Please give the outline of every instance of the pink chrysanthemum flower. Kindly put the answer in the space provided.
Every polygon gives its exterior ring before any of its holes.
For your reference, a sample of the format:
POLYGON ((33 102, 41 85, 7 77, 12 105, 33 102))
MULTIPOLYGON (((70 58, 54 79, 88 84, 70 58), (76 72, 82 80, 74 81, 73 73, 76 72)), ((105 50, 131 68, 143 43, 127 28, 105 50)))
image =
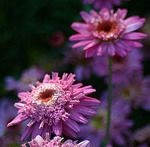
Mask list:
MULTIPOLYGON (((32 141, 28 142, 28 145, 31 147, 90 147, 90 142, 87 140, 83 141, 79 143, 76 142, 78 141, 67 140, 64 142, 63 143, 63 138, 59 137, 60 136, 55 136, 51 141, 49 138, 49 134, 46 134, 46 139, 44 139, 40 136, 39 135, 35 137, 32 141)), ((26 144, 23 144, 22 147, 27 147, 26 144)))
POLYGON ((116 13, 113 12, 113 10, 109 10, 105 8, 106 9, 102 9, 98 14, 97 12, 93 10, 88 13, 86 12, 81 12, 82 19, 86 22, 76 22, 72 24, 72 28, 79 33, 77 34, 70 36, 70 40, 74 41, 78 41, 71 47, 75 48, 82 47, 85 52, 86 57, 94 56, 95 55, 99 56, 108 54, 109 56, 119 55, 122 57, 126 56, 129 51, 135 48, 143 47, 142 46, 142 44, 138 41, 146 37, 147 36, 143 33, 137 32, 133 32, 143 26, 145 19, 141 18, 137 16, 130 17, 126 19, 125 18, 127 14, 127 10, 125 9, 118 9, 116 13))
POLYGON ((117 6, 120 5, 123 0, 83 0, 83 3, 86 4, 91 4, 95 7, 93 8, 99 9, 103 8, 107 8, 111 9, 113 6, 117 6))
POLYGON ((96 113, 96 109, 99 104, 99 100, 86 96, 96 91, 91 86, 87 86, 83 87, 81 83, 73 84, 75 80, 75 75, 71 74, 63 74, 62 78, 58 77, 58 73, 52 73, 52 77, 49 75, 45 75, 42 83, 38 82, 35 86, 32 86, 31 92, 21 92, 17 95, 22 100, 14 105, 19 109, 17 117, 7 125, 10 126, 19 123, 27 119, 30 120, 24 133, 22 137, 22 141, 30 136, 34 137, 38 135, 44 136, 46 132, 51 133, 58 135, 64 134, 72 137, 76 137, 76 133, 80 131, 79 123, 86 124, 88 116, 92 116, 96 113))

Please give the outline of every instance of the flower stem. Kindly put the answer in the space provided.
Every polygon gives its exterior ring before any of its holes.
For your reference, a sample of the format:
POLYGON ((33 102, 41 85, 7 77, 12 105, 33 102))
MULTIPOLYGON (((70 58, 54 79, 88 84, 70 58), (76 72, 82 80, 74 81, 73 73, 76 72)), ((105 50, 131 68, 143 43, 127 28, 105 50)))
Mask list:
POLYGON ((105 139, 106 147, 110 140, 110 132, 111 118, 111 114, 112 100, 112 57, 109 56, 108 59, 108 64, 109 62, 108 67, 109 71, 108 84, 108 90, 107 105, 107 114, 106 119, 107 117, 106 124, 106 137, 105 135, 106 138, 105 139))

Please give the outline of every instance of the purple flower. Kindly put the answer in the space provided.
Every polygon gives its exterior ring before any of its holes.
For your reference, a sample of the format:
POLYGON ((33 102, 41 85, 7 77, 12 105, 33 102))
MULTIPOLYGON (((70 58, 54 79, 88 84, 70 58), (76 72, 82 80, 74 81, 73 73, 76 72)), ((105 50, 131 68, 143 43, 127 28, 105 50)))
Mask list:
POLYGON ((17 112, 17 110, 13 107, 13 103, 8 99, 6 98, 4 98, 0 100, 0 143, 2 147, 10 146, 14 144, 17 144, 19 141, 18 140, 20 136, 21 128, 20 124, 13 127, 8 128, 6 127, 8 122, 14 117, 15 117, 15 116, 17 112))
MULTIPOLYGON (((39 135, 34 138, 31 142, 28 142, 29 146, 32 147, 90 147, 90 142, 87 140, 83 141, 79 143, 76 142, 78 141, 67 140, 64 142, 63 143, 63 138, 59 137, 60 136, 55 136, 51 141, 49 138, 49 134, 46 134, 46 139, 44 139, 40 136, 39 135)), ((23 144, 22 147, 27 147, 26 144, 23 144)))
POLYGON ((113 97, 120 99, 123 99, 131 104, 131 106, 135 108, 140 107, 144 108, 144 109, 149 111, 150 109, 150 99, 149 95, 150 85, 150 77, 144 77, 141 75, 142 74, 137 72, 132 74, 129 79, 128 82, 124 83, 125 84, 120 84, 120 86, 116 86, 114 89, 113 97))
POLYGON ((127 55, 127 53, 135 48, 139 48, 143 45, 138 41, 146 37, 145 33, 135 32, 135 31, 143 26, 145 19, 141 18, 137 16, 130 17, 125 19, 125 18, 127 14, 127 10, 125 9, 118 9, 116 13, 113 12, 113 10, 109 10, 105 8, 98 12, 97 14, 97 12, 93 10, 88 13, 86 12, 81 12, 81 15, 84 21, 85 22, 75 22, 72 24, 72 28, 78 33, 72 36, 71 35, 70 40, 74 41, 78 41, 71 47, 76 48, 82 47, 85 52, 85 57, 89 57, 97 55, 97 56, 108 55, 112 56, 117 55, 123 57, 127 55))
MULTIPOLYGON (((121 100, 114 100, 112 104, 112 109, 111 122, 111 126, 110 130, 111 134, 111 143, 115 143, 122 146, 126 144, 125 137, 129 136, 130 132, 129 129, 132 125, 134 123, 130 120, 128 118, 130 112, 130 108, 128 104, 121 100)), ((106 102, 104 99, 101 104, 98 115, 94 117, 92 121, 87 125, 82 128, 80 133, 82 138, 84 139, 88 139, 93 147, 99 147, 102 142, 103 139, 104 141, 105 136, 106 118, 107 107, 106 106, 106 102)))
POLYGON ((120 5, 123 0, 83 0, 83 3, 87 4, 91 4, 95 7, 93 8, 99 9, 103 8, 107 8, 111 9, 113 6, 117 6, 120 5))
POLYGON ((96 109, 100 102, 98 100, 88 96, 87 95, 96 91, 91 86, 87 86, 83 87, 81 83, 74 84, 75 80, 75 75, 63 73, 62 78, 58 77, 58 73, 52 73, 52 76, 46 74, 44 78, 42 83, 38 82, 34 87, 33 85, 31 91, 24 92, 20 92, 18 95, 21 101, 17 103, 15 103, 15 107, 19 108, 17 117, 7 125, 12 126, 23 121, 27 119, 29 120, 27 127, 22 137, 22 141, 30 136, 33 138, 37 135, 45 136, 45 132, 52 133, 59 135, 63 134, 71 137, 76 137, 76 133, 80 131, 80 127, 79 124, 85 124, 88 122, 87 118, 96 114, 96 109))
POLYGON ((150 142, 149 143, 150 139, 150 125, 148 125, 144 126, 144 127, 137 130, 132 134, 132 139, 131 137, 132 142, 135 142, 139 144, 139 147, 148 147, 150 142))
POLYGON ((29 68, 30 69, 24 71, 22 74, 20 79, 19 80, 15 80, 14 78, 9 76, 5 78, 7 79, 5 79, 6 85, 6 89, 9 90, 15 90, 19 92, 22 91, 30 90, 30 87, 27 85, 31 84, 35 84, 38 79, 39 81, 42 77, 44 73, 41 69, 34 67, 33 67, 29 68))
MULTIPOLYGON (((142 69, 142 63, 141 65, 142 57, 141 52, 139 50, 135 49, 136 50, 132 50, 127 56, 123 58, 121 57, 116 55, 112 57, 112 63, 113 61, 112 69, 113 73, 112 78, 114 84, 126 83, 128 79, 134 72, 141 71, 142 69)), ((101 58, 97 57, 94 58, 92 65, 93 65, 92 67, 96 75, 101 76, 108 76, 108 56, 102 56, 101 58)))

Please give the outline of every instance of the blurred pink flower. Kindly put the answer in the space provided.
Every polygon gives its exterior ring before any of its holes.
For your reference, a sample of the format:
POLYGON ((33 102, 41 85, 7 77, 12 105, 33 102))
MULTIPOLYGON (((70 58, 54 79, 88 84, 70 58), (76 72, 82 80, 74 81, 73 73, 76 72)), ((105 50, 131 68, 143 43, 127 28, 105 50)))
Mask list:
MULTIPOLYGON (((115 143, 121 146, 125 146, 126 144, 126 140, 125 138, 129 136, 130 132, 129 129, 133 124, 134 123, 130 120, 128 118, 129 115, 131 110, 130 109, 129 105, 122 100, 113 100, 112 106, 111 125, 111 143, 115 143)), ((105 138, 105 134, 106 120, 107 119, 106 116, 107 109, 106 104, 107 104, 105 100, 102 100, 101 107, 100 107, 98 115, 94 117, 92 121, 87 125, 82 127, 80 135, 81 135, 82 139, 88 139, 93 147, 99 147, 102 142, 105 138)))
POLYGON ((103 8, 107 8, 111 9, 113 6, 117 6, 120 5, 123 0, 83 0, 83 3, 86 4, 91 4, 95 7, 93 8, 99 9, 103 8))
POLYGON ((9 76, 5 78, 5 83, 6 83, 5 85, 7 86, 5 86, 7 90, 15 90, 19 92, 22 91, 30 90, 30 87, 27 85, 31 84, 35 84, 37 80, 40 80, 44 74, 44 73, 41 69, 34 67, 32 67, 28 69, 23 72, 20 79, 19 80, 15 80, 13 77, 9 76))
POLYGON ((56 32, 53 34, 52 35, 49 39, 50 46, 51 45, 54 47, 60 47, 65 41, 65 34, 62 32, 56 32))
MULTIPOLYGON (((31 142, 28 142, 29 146, 32 147, 90 147, 90 142, 87 140, 83 141, 79 143, 76 142, 78 141, 67 140, 64 142, 62 142, 63 140, 64 139, 58 136, 56 136, 51 140, 48 138, 50 137, 49 134, 46 134, 46 139, 44 139, 40 136, 39 135, 34 138, 31 142)), ((22 147, 27 147, 27 145, 25 144, 23 144, 22 147)))
POLYGON ((99 105, 99 100, 93 98, 86 95, 96 92, 91 86, 85 86, 83 87, 81 83, 73 84, 75 81, 75 75, 63 73, 62 78, 58 77, 58 73, 52 73, 52 76, 46 74, 44 78, 42 83, 38 82, 35 86, 32 86, 31 92, 20 92, 18 95, 21 101, 17 103, 15 103, 15 107, 19 108, 17 117, 8 124, 8 126, 12 126, 23 121, 27 119, 30 120, 24 133, 23 132, 22 141, 30 136, 33 138, 37 135, 45 136, 45 132, 52 133, 59 135, 64 134, 71 137, 76 137, 76 133, 80 131, 80 124, 85 124, 88 122, 88 118, 96 114, 96 110, 99 105))
POLYGON ((109 10, 105 8, 98 12, 97 14, 97 12, 93 10, 88 13, 86 12, 81 12, 81 15, 84 21, 85 22, 75 22, 72 24, 72 28, 78 33, 72 36, 71 35, 70 40, 74 41, 78 41, 71 47, 76 48, 82 47, 85 52, 85 57, 89 57, 97 55, 97 56, 108 55, 112 56, 117 55, 123 57, 127 55, 127 53, 135 48, 139 48, 143 45, 138 41, 146 37, 146 34, 138 32, 133 32, 135 31, 143 26, 145 19, 141 18, 137 16, 130 17, 126 19, 125 18, 127 14, 127 10, 125 9, 118 9, 116 13, 113 12, 113 10, 109 10))

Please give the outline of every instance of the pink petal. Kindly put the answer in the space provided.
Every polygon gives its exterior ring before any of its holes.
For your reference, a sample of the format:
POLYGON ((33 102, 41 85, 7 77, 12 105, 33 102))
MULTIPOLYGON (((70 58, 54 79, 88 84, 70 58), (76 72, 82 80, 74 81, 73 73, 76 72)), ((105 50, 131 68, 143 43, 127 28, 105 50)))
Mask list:
POLYGON ((83 48, 83 50, 86 50, 93 47, 99 43, 97 40, 92 40, 91 43, 90 43, 83 48))
POLYGON ((127 14, 127 10, 125 9, 118 9, 116 13, 116 14, 117 19, 124 19, 125 18, 127 14))
POLYGON ((62 122, 59 122, 59 123, 53 126, 53 130, 56 135, 60 136, 62 133, 62 122))
POLYGON ((84 114, 82 115, 92 116, 96 114, 96 111, 93 110, 87 107, 83 106, 77 106, 73 108, 76 110, 74 111, 77 111, 79 113, 84 114))
POLYGON ((100 104, 100 101, 95 98, 84 96, 86 97, 82 98, 81 104, 88 106, 91 106, 96 105, 96 106, 100 104))
POLYGON ((86 124, 88 121, 85 117, 82 117, 84 116, 80 114, 75 111, 71 111, 70 114, 70 118, 80 123, 86 124))
POLYGON ((88 23, 90 22, 92 17, 91 18, 91 14, 90 16, 87 12, 84 11, 81 11, 80 14, 84 21, 88 23))
POLYGON ((76 43, 71 47, 73 48, 77 48, 82 47, 92 42, 90 41, 92 40, 87 40, 89 41, 81 41, 77 43, 76 43))
POLYGON ((125 34, 125 36, 123 36, 123 39, 132 40, 137 40, 142 39, 147 37, 147 35, 143 33, 135 32, 131 33, 125 34))
POLYGON ((28 137, 29 136, 31 135, 33 130, 33 126, 31 127, 26 127, 26 128, 21 137, 21 141, 26 140, 28 137))
POLYGON ((72 29, 73 29, 79 33, 80 33, 83 34, 81 33, 86 34, 84 33, 88 34, 89 34, 88 30, 89 28, 90 27, 86 24, 78 22, 76 22, 71 25, 72 29))
POLYGON ((78 132, 80 131, 80 127, 79 126, 74 120, 68 118, 65 122, 66 125, 73 130, 73 131, 78 132))
POLYGON ((133 17, 133 20, 130 20, 134 22, 130 23, 126 20, 125 23, 126 21, 127 25, 126 29, 124 33, 126 33, 134 31, 138 29, 143 26, 143 25, 145 21, 145 19, 135 19, 135 21, 133 17), (127 24, 127 22, 128 22, 128 23, 127 24))
POLYGON ((7 127, 9 127, 17 124, 18 123, 19 123, 27 119, 27 116, 20 113, 21 114, 19 114, 9 123, 8 123, 7 127))
POLYGON ((93 39, 91 38, 93 37, 88 34, 75 34, 77 35, 72 35, 69 39, 69 40, 74 41, 82 40, 86 40, 93 39))
POLYGON ((78 147, 90 147, 90 142, 87 140, 83 141, 78 144, 78 147))

